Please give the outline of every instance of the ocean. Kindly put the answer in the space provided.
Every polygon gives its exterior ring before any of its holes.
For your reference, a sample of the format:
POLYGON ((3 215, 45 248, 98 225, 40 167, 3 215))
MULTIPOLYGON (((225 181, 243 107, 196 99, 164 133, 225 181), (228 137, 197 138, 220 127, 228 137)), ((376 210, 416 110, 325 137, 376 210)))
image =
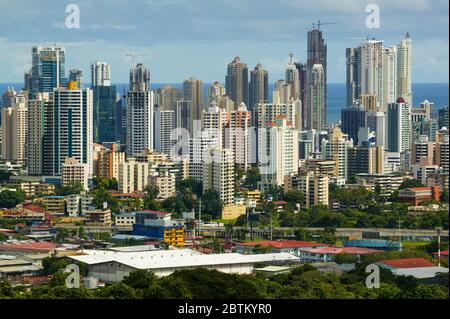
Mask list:
MULTIPOLYGON (((413 85, 413 101, 414 106, 419 105, 421 101, 427 100, 434 103, 434 112, 435 112, 444 106, 449 106, 449 83, 417 83, 413 85)), ((327 112, 328 122, 331 123, 340 120, 340 113, 342 108, 346 107, 346 91, 345 84, 339 83, 328 84, 328 107, 327 112)), ((17 91, 24 85, 20 83, 0 83, 0 95, 10 86, 14 87, 17 91)), ((116 84, 117 88, 117 92, 121 93, 128 89, 128 84, 116 84)), ((161 83, 155 83, 151 85, 153 90, 166 84, 161 83)), ((271 93, 274 88, 274 84, 269 85, 269 98, 271 101, 271 93)), ((182 84, 178 83, 174 83, 173 86, 180 89, 182 88, 182 84)), ((205 97, 209 84, 205 84, 205 97)))

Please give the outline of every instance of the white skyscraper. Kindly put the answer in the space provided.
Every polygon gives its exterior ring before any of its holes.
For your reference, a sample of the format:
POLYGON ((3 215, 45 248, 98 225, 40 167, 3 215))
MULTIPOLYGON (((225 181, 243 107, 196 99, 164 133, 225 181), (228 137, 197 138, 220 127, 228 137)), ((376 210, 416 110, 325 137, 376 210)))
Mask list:
POLYGON ((235 156, 235 160, 236 164, 240 166, 245 172, 252 161, 251 156, 252 145, 251 142, 251 131, 250 127, 251 113, 247 109, 244 103, 241 103, 237 110, 233 110, 230 115, 230 119, 228 144, 226 144, 226 147, 232 149, 235 156))
POLYGON ((170 155, 171 149, 175 142, 171 140, 171 134, 175 127, 175 110, 161 110, 161 107, 157 107, 155 113, 155 150, 161 153, 165 154, 170 155))
POLYGON ((226 94, 226 91, 224 86, 219 83, 221 82, 215 81, 210 87, 209 85, 208 92, 207 103, 206 107, 209 107, 213 101, 214 101, 218 102, 220 97, 221 97, 226 94))
POLYGON ((133 157, 140 154, 146 149, 150 150, 154 149, 153 129, 154 121, 154 95, 152 91, 150 91, 150 71, 146 69, 139 63, 136 68, 130 71, 130 90, 127 94, 127 102, 126 127, 127 131, 126 135, 127 147, 127 155, 133 157))
POLYGON ((413 104, 412 87, 412 41, 408 32, 405 37, 397 48, 398 53, 397 72, 398 79, 397 82, 397 93, 398 97, 402 97, 406 103, 413 104))
POLYGON ((383 49, 383 93, 382 110, 385 111, 387 110, 387 105, 395 102, 398 96, 397 95, 397 49, 395 46, 391 46, 391 47, 383 49))
POLYGON ((50 150, 46 150, 49 145, 44 145, 44 166, 50 166, 46 172, 51 175, 60 175, 62 166, 66 158, 72 157, 79 161, 80 164, 87 164, 89 176, 93 174, 93 103, 92 90, 88 89, 78 89, 75 82, 69 82, 68 89, 63 88, 55 89, 53 93, 52 109, 47 112, 49 118, 47 122, 51 126, 46 128, 52 138, 50 150), (50 155, 50 159, 45 157, 50 155))
POLYGON ((2 147, 2 159, 8 161, 24 162, 26 159, 26 143, 28 130, 27 119, 27 108, 25 102, 19 102, 10 107, 3 109, 1 113, 2 147))
POLYGON ((388 106, 388 148, 390 152, 402 152, 410 150, 411 146, 411 120, 410 122, 411 105, 405 102, 404 98, 398 97, 397 103, 393 103, 388 106))
POLYGON ((207 133, 209 137, 217 138, 221 147, 225 147, 225 133, 229 123, 229 114, 224 110, 219 108, 216 102, 213 102, 211 106, 207 110, 203 110, 202 115, 202 130, 207 133))
POLYGON ((110 86, 111 83, 110 78, 110 66, 106 63, 97 61, 91 65, 91 87, 96 86, 110 86))
POLYGON ((210 162, 211 160, 210 150, 219 146, 219 142, 217 137, 210 137, 207 132, 202 132, 200 136, 194 137, 190 139, 189 150, 189 177, 201 182, 203 178, 203 174, 204 162, 210 162))
POLYGON ((223 148, 212 148, 210 154, 212 161, 204 162, 203 171, 203 190, 204 192, 211 189, 215 190, 219 195, 221 201, 226 205, 231 205, 234 201, 234 158, 232 150, 223 148))
POLYGON ((383 41, 373 40, 367 40, 361 44, 360 68, 361 94, 372 94, 376 96, 379 107, 384 99, 383 86, 383 41))
POLYGON ((337 168, 338 176, 346 180, 348 179, 348 149, 353 147, 353 141, 348 139, 348 135, 343 133, 339 128, 335 127, 330 135, 329 140, 322 140, 322 158, 328 160, 334 160, 337 164, 337 168))
POLYGON ((261 191, 265 191, 269 186, 279 186, 283 185, 285 176, 298 172, 299 153, 298 132, 288 120, 285 116, 280 115, 276 118, 274 123, 270 123, 267 129, 263 129, 263 134, 258 134, 258 149, 261 150, 259 158, 260 171, 262 177, 260 185, 261 191))
POLYGON ((327 119, 326 108, 326 93, 326 77, 323 66, 320 64, 315 64, 311 71, 310 80, 308 84, 307 91, 308 92, 307 97, 307 128, 310 129, 322 130, 325 127, 327 119))

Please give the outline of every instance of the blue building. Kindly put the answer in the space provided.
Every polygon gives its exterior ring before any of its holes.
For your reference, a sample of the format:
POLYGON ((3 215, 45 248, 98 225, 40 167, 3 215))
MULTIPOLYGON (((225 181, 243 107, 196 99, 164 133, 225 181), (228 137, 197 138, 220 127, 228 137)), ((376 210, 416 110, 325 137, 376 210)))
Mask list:
POLYGON ((118 114, 116 96, 116 86, 92 86, 93 94, 93 121, 94 143, 113 142, 120 140, 120 135, 116 129, 119 127, 118 122, 119 118, 118 114))
POLYGON ((358 145, 358 132, 361 127, 365 127, 366 125, 365 113, 365 109, 363 105, 358 104, 354 104, 349 107, 341 110, 341 119, 342 123, 341 128, 342 132, 349 135, 349 139, 353 139, 354 145, 358 145))
POLYGON ((400 251, 401 249, 401 243, 396 241, 392 241, 379 239, 363 239, 359 240, 348 240, 343 242, 344 247, 357 247, 373 249, 379 249, 387 251, 400 251))
POLYGON ((26 85, 29 90, 29 98, 32 99, 36 97, 37 93, 41 92, 50 93, 56 88, 67 86, 68 79, 65 75, 65 48, 56 46, 34 46, 32 49, 32 67, 30 72, 26 74, 26 85))
POLYGON ((161 241, 169 245, 178 246, 184 246, 184 220, 171 220, 171 214, 167 213, 152 211, 136 212, 136 222, 133 226, 133 235, 144 236, 161 241))

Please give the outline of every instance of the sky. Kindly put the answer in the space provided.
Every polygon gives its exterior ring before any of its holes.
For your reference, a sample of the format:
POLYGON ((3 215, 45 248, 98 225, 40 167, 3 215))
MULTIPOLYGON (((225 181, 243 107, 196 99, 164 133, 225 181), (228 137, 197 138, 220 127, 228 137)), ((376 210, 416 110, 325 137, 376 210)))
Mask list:
POLYGON ((113 83, 126 83, 131 62, 130 54, 135 56, 134 62, 141 62, 151 70, 152 83, 178 83, 194 75, 208 84, 216 80, 224 82, 227 64, 237 55, 252 69, 259 62, 269 71, 269 82, 284 78, 284 71, 289 60, 288 53, 292 52, 297 60, 304 62, 306 57, 306 34, 314 21, 331 22, 337 24, 324 25, 322 29, 328 45, 328 82, 333 83, 345 83, 345 47, 355 47, 368 36, 385 41, 385 46, 397 45, 408 31, 413 41, 413 81, 417 83, 449 82, 449 0, 173 0, 0 0, 0 82, 23 82, 23 72, 31 66, 31 45, 55 43, 66 47, 66 69, 82 69, 87 83, 90 77, 90 64, 96 60, 110 63, 113 83), (380 29, 366 28, 367 4, 377 4, 380 9, 380 29), (68 15, 65 8, 69 4, 76 4, 80 10, 80 28, 67 28, 65 22, 68 15))

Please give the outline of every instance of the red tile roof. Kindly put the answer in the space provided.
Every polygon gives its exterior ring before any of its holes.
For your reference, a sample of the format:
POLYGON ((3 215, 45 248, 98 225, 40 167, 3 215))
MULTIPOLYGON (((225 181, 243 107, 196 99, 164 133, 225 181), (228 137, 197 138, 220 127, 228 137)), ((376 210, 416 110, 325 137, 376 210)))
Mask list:
POLYGON ((4 251, 6 250, 27 251, 51 251, 55 249, 56 245, 50 242, 17 242, 15 243, 1 243, 0 246, 0 250, 4 251))
POLYGON ((370 249, 366 248, 354 247, 325 247, 323 248, 315 248, 306 250, 304 251, 316 254, 344 254, 342 253, 360 255, 366 254, 377 253, 383 252, 380 250, 370 249))
POLYGON ((23 209, 29 210, 35 212, 41 213, 45 213, 46 211, 45 209, 37 205, 33 204, 24 204, 23 207, 23 209))
POLYGON ((281 241, 277 241, 264 240, 260 241, 240 243, 236 245, 241 246, 254 247, 259 245, 262 246, 271 246, 275 248, 281 249, 282 248, 293 248, 314 247, 318 247, 329 246, 326 244, 309 242, 292 240, 281 241))
POLYGON ((434 267, 435 265, 429 261, 423 258, 407 258, 403 259, 400 259, 382 260, 377 263, 383 264, 389 266, 393 268, 415 268, 430 267, 434 267))
POLYGON ((156 211, 148 210, 144 210, 141 212, 146 213, 158 215, 162 215, 164 216, 170 214, 172 213, 164 212, 156 211))

